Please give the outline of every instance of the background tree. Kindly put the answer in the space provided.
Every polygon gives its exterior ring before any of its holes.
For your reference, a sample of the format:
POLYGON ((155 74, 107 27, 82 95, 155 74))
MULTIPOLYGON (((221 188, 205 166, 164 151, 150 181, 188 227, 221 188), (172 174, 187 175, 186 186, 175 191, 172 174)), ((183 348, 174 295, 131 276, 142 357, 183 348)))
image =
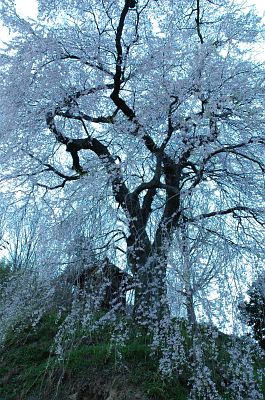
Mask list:
POLYGON ((7 260, 3 258, 3 259, 0 260, 0 285, 2 285, 10 276, 12 272, 11 271, 10 265, 7 261, 7 260))
POLYGON ((265 273, 263 272, 252 284, 247 293, 250 298, 244 302, 240 304, 240 311, 242 315, 245 322, 252 328, 254 337, 259 343, 261 347, 265 350, 265 273))

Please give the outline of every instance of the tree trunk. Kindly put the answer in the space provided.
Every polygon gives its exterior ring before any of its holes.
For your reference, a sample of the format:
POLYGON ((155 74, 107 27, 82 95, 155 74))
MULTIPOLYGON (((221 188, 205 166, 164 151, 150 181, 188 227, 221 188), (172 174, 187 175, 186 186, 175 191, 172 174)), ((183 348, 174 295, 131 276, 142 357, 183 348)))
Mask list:
POLYGON ((196 320, 196 316, 195 312, 193 294, 191 289, 187 292, 186 293, 186 305, 187 315, 188 321, 191 326, 195 326, 197 321, 196 320))
POLYGON ((192 262, 190 258, 190 246, 187 229, 182 224, 180 229, 181 237, 181 247, 183 267, 183 275, 184 291, 186 299, 185 303, 186 307, 187 318, 190 325, 195 326, 196 324, 196 317, 194 303, 194 290, 192 286, 192 262))
POLYGON ((165 252, 162 253, 152 246, 148 237, 142 234, 142 237, 133 238, 130 236, 127 241, 128 243, 128 261, 134 276, 135 284, 135 296, 133 316, 136 321, 146 325, 153 325, 156 321, 162 318, 169 310, 167 299, 166 271, 167 265, 167 257, 165 252), (129 243, 133 241, 135 243, 129 243))

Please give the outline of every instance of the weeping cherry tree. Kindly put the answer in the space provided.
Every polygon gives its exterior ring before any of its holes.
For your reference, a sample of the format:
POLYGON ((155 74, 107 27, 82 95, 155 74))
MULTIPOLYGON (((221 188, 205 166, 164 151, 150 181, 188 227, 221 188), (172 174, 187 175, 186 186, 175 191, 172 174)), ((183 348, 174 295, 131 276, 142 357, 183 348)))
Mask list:
MULTIPOLYGON (((248 246, 253 257, 262 255, 261 227, 264 220, 264 126, 264 64, 258 56, 257 46, 262 42, 264 33, 261 21, 252 8, 245 7, 234 1, 186 0, 126 0, 112 1, 38 0, 38 17, 34 20, 22 18, 17 12, 15 0, 2 0, 0 10, 1 21, 12 33, 10 41, 1 49, 1 182, 10 182, 14 191, 19 190, 22 198, 34 195, 58 200, 57 207, 66 202, 81 214, 86 212, 86 203, 107 204, 117 218, 117 228, 124 230, 118 246, 126 255, 127 264, 135 280, 134 317, 149 324, 168 312, 167 284, 168 258, 175 235, 193 227, 233 243, 234 254, 248 246)), ((189 251, 183 245, 178 252, 189 251)))

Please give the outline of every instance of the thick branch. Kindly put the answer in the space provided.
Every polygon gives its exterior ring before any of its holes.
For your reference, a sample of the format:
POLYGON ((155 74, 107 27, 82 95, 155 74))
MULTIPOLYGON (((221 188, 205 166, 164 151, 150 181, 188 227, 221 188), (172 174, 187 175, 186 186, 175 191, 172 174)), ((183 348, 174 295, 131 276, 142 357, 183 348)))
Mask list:
POLYGON ((104 123, 102 124, 112 123, 114 122, 114 118, 117 113, 118 110, 113 113, 113 115, 107 116, 105 116, 93 117, 81 112, 78 112, 78 115, 73 114, 73 113, 68 110, 65 112, 59 111, 55 114, 57 115, 66 118, 82 121, 83 120, 94 123, 104 123))
POLYGON ((56 114, 55 112, 48 112, 46 115, 46 122, 48 127, 53 134, 54 134, 57 141, 62 144, 67 145, 67 143, 71 140, 66 136, 56 127, 54 119, 56 114))
POLYGON ((201 33, 200 27, 201 23, 200 16, 200 0, 195 0, 197 1, 196 16, 195 20, 196 24, 197 33, 199 37, 201 44, 205 43, 204 42, 203 37, 201 33))
POLYGON ((120 92, 122 76, 123 54, 122 46, 121 42, 125 21, 128 12, 130 7, 130 0, 125 0, 125 4, 121 14, 116 34, 116 42, 115 40, 117 54, 116 65, 116 71, 114 77, 114 87, 113 91, 110 96, 116 106, 123 111, 123 113, 127 116, 129 120, 133 119, 135 115, 134 111, 128 106, 124 100, 120 98, 119 94, 120 92))
POLYGON ((104 145, 97 139, 90 137, 79 139, 72 139, 64 135, 61 131, 57 129, 54 120, 56 113, 48 112, 46 118, 47 124, 49 128, 55 135, 56 140, 60 143, 66 145, 66 150, 71 154, 73 161, 73 167, 79 174, 83 174, 84 172, 79 159, 78 152, 81 150, 89 150, 95 153, 105 164, 108 173, 111 179, 113 192, 116 200, 123 208, 126 208, 126 197, 129 193, 128 189, 125 184, 122 177, 119 165, 115 164, 115 160, 111 154, 106 146, 104 145))
POLYGON ((150 216, 152 212, 152 204, 155 196, 157 192, 157 188, 155 187, 148 189, 146 194, 145 194, 142 207, 142 211, 144 222, 145 226, 146 225, 150 216))
POLYGON ((122 38, 125 22, 126 17, 129 10, 136 3, 131 0, 125 0, 125 4, 121 14, 116 34, 116 40, 115 40, 117 56, 116 63, 116 69, 114 77, 114 87, 113 91, 110 96, 110 97, 118 109, 122 111, 129 121, 133 121, 136 126, 135 135, 141 130, 141 136, 147 148, 152 154, 156 154, 160 150, 153 140, 144 130, 141 124, 137 121, 135 113, 120 96, 121 85, 122 81, 122 68, 124 60, 123 59, 122 38))

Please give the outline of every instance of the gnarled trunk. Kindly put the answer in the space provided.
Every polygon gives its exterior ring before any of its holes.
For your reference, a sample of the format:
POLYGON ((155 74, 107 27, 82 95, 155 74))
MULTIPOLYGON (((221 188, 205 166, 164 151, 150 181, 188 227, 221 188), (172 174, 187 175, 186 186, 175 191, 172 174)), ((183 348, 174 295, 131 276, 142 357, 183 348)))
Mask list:
POLYGON ((145 232, 139 237, 134 237, 130 236, 127 241, 128 245, 128 262, 133 273, 135 282, 134 318, 139 322, 145 325, 152 325, 166 313, 168 313, 169 309, 167 299, 167 286, 166 282, 167 262, 167 255, 165 249, 158 249, 154 244, 153 246, 145 232))

